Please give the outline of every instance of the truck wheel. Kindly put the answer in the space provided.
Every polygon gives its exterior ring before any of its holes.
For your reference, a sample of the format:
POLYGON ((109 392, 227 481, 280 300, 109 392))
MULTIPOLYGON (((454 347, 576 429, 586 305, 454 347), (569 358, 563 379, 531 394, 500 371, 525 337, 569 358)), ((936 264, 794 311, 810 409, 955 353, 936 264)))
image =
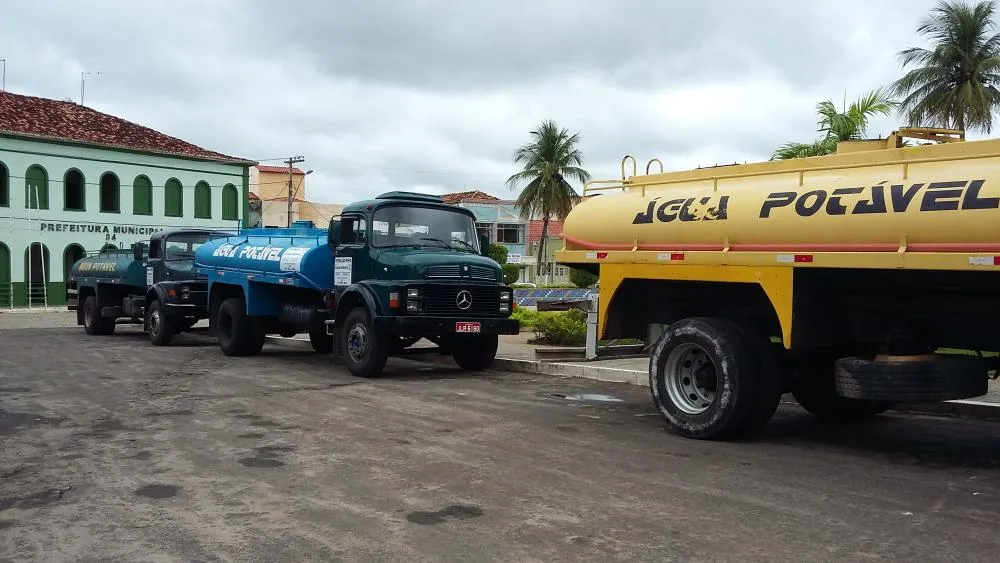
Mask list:
POLYGON ((171 317, 163 312, 161 300, 157 299, 152 302, 148 310, 146 323, 148 333, 151 343, 157 346, 166 346, 170 344, 173 335, 175 331, 175 322, 171 317))
POLYGON ((85 332, 89 335, 110 335, 114 333, 115 329, 115 318, 105 318, 101 316, 96 296, 88 296, 84 303, 84 326, 85 332))
POLYGON ((926 358, 909 358, 897 360, 872 360, 854 357, 841 358, 836 361, 834 371, 834 381, 838 395, 852 399, 876 401, 911 402, 930 402, 965 399, 981 396, 988 392, 988 377, 985 363, 981 357, 961 355, 937 356, 932 355, 926 358))
POLYGON ((837 394, 834 378, 835 357, 820 356, 814 359, 807 360, 797 366, 793 373, 794 386, 792 390, 792 396, 803 409, 821 420, 833 422, 846 422, 869 418, 880 414, 891 408, 892 402, 856 399, 843 397, 837 394))
POLYGON ((326 325, 321 323, 317 326, 313 326, 310 330, 309 335, 310 342, 314 350, 318 353, 331 353, 333 349, 333 337, 326 334, 326 325))
POLYGON ((379 374, 384 367, 388 356, 388 348, 385 338, 375 332, 366 309, 362 307, 356 307, 347 314, 340 333, 342 341, 341 346, 342 354, 349 370, 354 375, 360 377, 373 377, 379 374))
POLYGON ((654 402, 670 426, 680 435, 698 439, 720 439, 751 432, 767 422, 780 397, 780 380, 776 371, 765 368, 752 332, 726 320, 705 318, 689 318, 674 323, 661 335, 650 358, 650 386, 654 402))
POLYGON ((452 346, 452 356, 457 365, 465 370, 474 371, 480 371, 489 367, 494 361, 498 347, 498 335, 482 335, 473 337, 455 339, 452 346))
POLYGON ((250 331, 250 324, 245 312, 242 298, 227 298, 220 306, 216 324, 220 348, 226 356, 241 356, 246 355, 250 352, 252 335, 250 331))

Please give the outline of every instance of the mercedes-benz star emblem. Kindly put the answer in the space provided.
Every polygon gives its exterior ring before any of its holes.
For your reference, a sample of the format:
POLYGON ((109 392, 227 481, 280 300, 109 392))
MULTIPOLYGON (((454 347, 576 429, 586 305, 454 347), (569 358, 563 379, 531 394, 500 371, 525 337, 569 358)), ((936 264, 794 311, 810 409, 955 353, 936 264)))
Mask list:
POLYGON ((467 290, 462 290, 457 294, 456 299, 456 304, 459 309, 463 310, 467 310, 471 306, 472 302, 472 298, 471 293, 467 290))

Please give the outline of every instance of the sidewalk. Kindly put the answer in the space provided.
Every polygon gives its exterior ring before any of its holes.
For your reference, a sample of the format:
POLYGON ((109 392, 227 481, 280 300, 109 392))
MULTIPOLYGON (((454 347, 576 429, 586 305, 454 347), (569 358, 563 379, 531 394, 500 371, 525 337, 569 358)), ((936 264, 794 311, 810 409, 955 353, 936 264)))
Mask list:
MULTIPOLYGON (((541 374, 562 377, 579 377, 603 381, 648 386, 648 357, 588 361, 584 360, 553 360, 549 359, 566 348, 529 344, 528 340, 535 335, 531 332, 523 332, 518 335, 501 335, 500 347, 492 368, 497 370, 541 374)), ((917 403, 902 405, 895 410, 902 412, 957 415, 978 418, 991 418, 1000 419, 1000 382, 990 380, 988 394, 974 399, 931 403, 917 403)), ((419 354, 408 358, 415 361, 454 364, 450 357, 433 354, 419 354)), ((298 335, 291 338, 268 336, 269 340, 279 343, 309 346, 307 335, 298 335)), ((413 347, 433 347, 433 343, 423 340, 413 347)), ((785 400, 795 402, 789 394, 785 400)))

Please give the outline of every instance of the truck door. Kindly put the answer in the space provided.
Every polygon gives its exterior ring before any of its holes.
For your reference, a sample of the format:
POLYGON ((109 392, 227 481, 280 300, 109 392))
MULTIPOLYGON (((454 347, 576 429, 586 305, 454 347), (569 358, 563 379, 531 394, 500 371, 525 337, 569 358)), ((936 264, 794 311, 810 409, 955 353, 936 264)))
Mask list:
POLYGON ((341 217, 340 226, 340 237, 339 244, 335 247, 334 286, 338 290, 367 277, 368 273, 368 263, 367 246, 369 234, 369 223, 364 215, 346 215, 341 217))
POLYGON ((164 279, 163 270, 164 270, 163 255, 163 238, 152 238, 149 244, 148 257, 146 263, 146 282, 147 288, 164 279))

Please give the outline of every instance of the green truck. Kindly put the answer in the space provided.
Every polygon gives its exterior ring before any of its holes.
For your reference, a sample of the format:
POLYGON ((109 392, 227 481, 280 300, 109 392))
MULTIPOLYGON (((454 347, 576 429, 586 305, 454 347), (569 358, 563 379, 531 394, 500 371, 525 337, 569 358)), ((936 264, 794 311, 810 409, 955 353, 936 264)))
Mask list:
POLYGON ((230 232, 188 228, 163 230, 154 234, 149 241, 134 243, 130 249, 110 249, 82 258, 72 265, 67 281, 67 308, 77 312, 77 322, 89 335, 109 335, 114 333, 117 324, 142 324, 152 343, 158 345, 167 345, 175 334, 192 329, 193 325, 205 318, 206 282, 193 269, 194 252, 200 246, 211 239, 228 236, 230 232))

